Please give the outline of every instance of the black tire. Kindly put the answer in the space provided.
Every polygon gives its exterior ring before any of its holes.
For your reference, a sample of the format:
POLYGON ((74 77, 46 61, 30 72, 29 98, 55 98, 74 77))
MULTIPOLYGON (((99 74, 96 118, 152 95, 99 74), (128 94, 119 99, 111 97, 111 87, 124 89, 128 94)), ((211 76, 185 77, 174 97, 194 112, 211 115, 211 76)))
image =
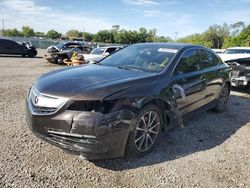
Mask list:
POLYGON ((20 56, 25 57, 27 56, 24 54, 20 56))
POLYGON ((162 132, 162 126, 163 122, 162 113, 160 109, 155 105, 153 104, 149 104, 142 108, 136 117, 134 127, 129 136, 127 143, 126 150, 126 154, 127 156, 131 156, 138 157, 146 155, 152 151, 159 141, 160 136, 162 132))
POLYGON ((230 86, 227 84, 225 84, 222 89, 218 98, 216 107, 213 109, 217 112, 223 112, 225 109, 227 105, 230 92, 230 86))
POLYGON ((35 56, 33 52, 32 51, 28 51, 27 55, 29 56, 27 57, 34 57, 35 56))

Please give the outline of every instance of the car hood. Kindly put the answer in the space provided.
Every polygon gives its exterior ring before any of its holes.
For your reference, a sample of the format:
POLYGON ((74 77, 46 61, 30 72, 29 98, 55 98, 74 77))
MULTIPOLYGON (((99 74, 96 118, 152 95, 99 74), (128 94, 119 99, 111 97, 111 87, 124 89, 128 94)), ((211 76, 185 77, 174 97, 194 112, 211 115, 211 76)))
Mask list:
POLYGON ((130 87, 128 83, 135 82, 138 80, 148 77, 154 77, 157 73, 150 73, 138 71, 120 69, 116 67, 102 66, 100 65, 90 64, 88 65, 79 66, 77 67, 60 69, 46 74, 40 77, 34 84, 35 89, 41 93, 47 95, 66 97, 73 98, 83 98, 87 96, 93 98, 96 96, 101 97, 99 96, 105 97, 119 91, 130 87))
POLYGON ((106 56, 101 55, 89 54, 82 54, 84 55, 84 59, 87 61, 95 60, 98 61, 105 57, 106 56))
POLYGON ((250 57, 250 54, 245 54, 241 53, 243 54, 218 54, 223 61, 236 60, 234 59, 246 58, 250 57))

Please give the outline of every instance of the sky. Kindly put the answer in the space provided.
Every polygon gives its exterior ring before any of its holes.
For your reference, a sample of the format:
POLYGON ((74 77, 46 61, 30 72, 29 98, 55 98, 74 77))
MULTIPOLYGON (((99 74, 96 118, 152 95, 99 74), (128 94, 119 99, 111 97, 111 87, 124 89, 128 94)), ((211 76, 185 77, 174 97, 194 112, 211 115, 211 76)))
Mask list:
POLYGON ((250 0, 0 0, 0 20, 4 19, 5 28, 16 28, 20 30, 23 25, 27 25, 31 27, 36 31, 46 32, 52 28, 62 33, 66 33, 69 29, 75 29, 86 32, 95 33, 103 29, 111 29, 113 25, 120 25, 120 28, 131 30, 137 30, 141 27, 148 29, 156 28, 158 36, 171 36, 173 39, 183 37, 191 34, 203 32, 210 26, 214 24, 221 24, 226 23, 231 24, 242 20, 246 25, 250 24, 250 0))

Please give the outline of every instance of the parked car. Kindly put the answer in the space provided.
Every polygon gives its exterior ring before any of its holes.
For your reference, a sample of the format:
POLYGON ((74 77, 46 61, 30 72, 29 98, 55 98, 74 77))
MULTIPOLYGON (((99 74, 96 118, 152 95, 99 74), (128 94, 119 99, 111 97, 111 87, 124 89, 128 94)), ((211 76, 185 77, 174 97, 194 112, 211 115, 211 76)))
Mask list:
POLYGON ((250 47, 232 47, 234 48, 229 48, 224 51, 224 53, 220 54, 219 55, 223 61, 227 61, 229 60, 242 58, 246 58, 250 57, 250 47))
POLYGON ((220 54, 224 53, 225 49, 212 49, 216 54, 220 54))
POLYGON ((90 54, 88 54, 84 55, 85 61, 90 63, 94 63, 101 60, 105 57, 123 48, 122 46, 110 46, 108 47, 101 47, 93 49, 90 54))
POLYGON ((211 50, 201 46, 173 43, 147 43, 131 45, 107 57, 96 64, 89 64, 82 66, 57 70, 46 74, 37 79, 28 92, 27 103, 27 123, 32 132, 40 138, 63 149, 76 152, 88 159, 99 159, 120 157, 126 155, 142 156, 147 154, 157 146, 161 133, 177 125, 183 128, 182 116, 199 109, 212 109, 222 112, 226 107, 230 91, 230 68, 211 50))
POLYGON ((31 43, 27 42, 18 43, 12 40, 6 39, 0 39, 0 54, 16 55, 20 55, 24 57, 26 56, 31 57, 33 57, 37 55, 37 51, 36 49, 31 43))
POLYGON ((232 86, 247 86, 250 82, 250 47, 235 47, 233 48, 228 48, 223 54, 219 54, 219 55, 223 61, 227 63, 232 69, 232 75, 233 73, 232 80, 232 86))
POLYGON ((60 48, 54 47, 50 47, 47 54, 45 54, 44 59, 46 59, 48 62, 56 64, 64 64, 63 61, 65 59, 71 59, 72 56, 74 52, 77 52, 79 54, 88 54, 92 50, 91 47, 84 45, 80 45, 77 43, 68 43, 60 46, 62 47, 60 48))
MULTIPOLYGON (((84 43, 76 41, 73 42, 63 42, 56 45, 49 46, 47 49, 47 51, 48 53, 56 51, 61 51, 68 50, 72 49, 76 47, 83 51, 84 51, 84 47, 88 46, 84 43)), ((90 53, 91 49, 90 51, 87 53, 90 53)))

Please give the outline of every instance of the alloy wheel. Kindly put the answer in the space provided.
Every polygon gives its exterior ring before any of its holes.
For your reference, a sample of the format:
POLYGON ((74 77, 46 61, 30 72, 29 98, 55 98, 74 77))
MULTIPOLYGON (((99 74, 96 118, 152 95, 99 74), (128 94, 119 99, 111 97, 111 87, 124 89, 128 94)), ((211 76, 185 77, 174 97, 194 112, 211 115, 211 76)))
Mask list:
POLYGON ((135 130, 135 136, 134 140, 135 148, 140 152, 145 152, 151 149, 152 147, 155 143, 160 132, 161 122, 159 114, 155 111, 146 111, 141 117, 137 126, 135 130))

